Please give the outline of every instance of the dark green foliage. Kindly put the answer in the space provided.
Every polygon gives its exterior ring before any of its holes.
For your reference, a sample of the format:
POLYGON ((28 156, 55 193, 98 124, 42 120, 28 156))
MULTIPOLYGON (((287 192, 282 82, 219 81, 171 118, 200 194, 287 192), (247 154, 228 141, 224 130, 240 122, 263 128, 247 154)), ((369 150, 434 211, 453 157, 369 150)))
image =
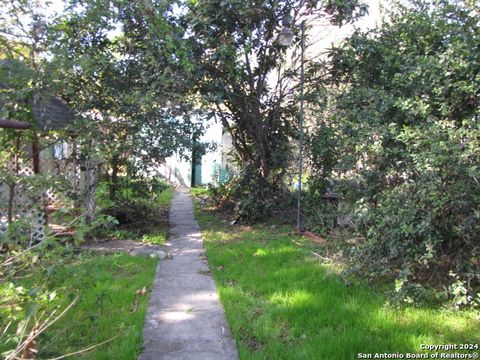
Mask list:
POLYGON ((426 133, 424 129, 416 131, 403 131, 401 138, 405 141, 406 151, 411 154, 415 173, 414 180, 404 181, 397 185, 386 187, 375 194, 374 201, 364 203, 365 208, 359 210, 358 216, 364 225, 368 242, 360 247, 359 260, 368 268, 372 275, 382 275, 394 273, 403 281, 413 284, 425 284, 439 288, 444 285, 449 286, 459 277, 463 283, 467 292, 466 297, 455 299, 458 304, 477 303, 479 299, 474 297, 480 284, 480 278, 478 258, 480 251, 480 241, 479 236, 480 226, 478 208, 480 201, 480 187, 477 181, 480 158, 478 146, 473 142, 461 143, 468 137, 473 136, 478 137, 479 129, 477 124, 474 128, 468 126, 457 129, 446 124, 432 124, 426 133))
POLYGON ((308 150, 309 159, 312 165, 311 167, 312 171, 309 186, 310 195, 314 197, 319 196, 323 196, 329 187, 328 180, 331 176, 333 170, 338 161, 340 154, 337 153, 338 141, 335 132, 335 128, 324 123, 315 129, 309 138, 306 147, 308 150))
MULTIPOLYGON (((319 195, 316 195, 311 192, 305 191, 302 195, 302 229, 308 229, 322 235, 327 234, 337 225, 337 220, 341 214, 338 208, 338 203, 331 199, 327 199, 319 195)), ((294 207, 296 204, 296 199, 291 203, 294 207)))
POLYGON ((170 187, 168 183, 160 178, 156 177, 150 178, 134 178, 122 177, 118 179, 119 194, 120 198, 124 199, 143 198, 149 198, 153 197, 157 194, 159 194, 170 187))
POLYGON ((253 223, 261 220, 265 220, 272 216, 276 207, 279 205, 277 199, 280 192, 279 188, 266 183, 265 179, 258 174, 258 170, 252 166, 248 166, 243 169, 241 174, 230 182, 232 198, 236 199, 235 211, 236 215, 243 221, 247 223, 253 223))
POLYGON ((46 66, 54 70, 57 79, 54 83, 58 92, 71 103, 82 116, 83 122, 78 124, 79 160, 96 162, 103 169, 104 178, 109 184, 110 200, 115 201, 121 186, 119 176, 142 179, 149 171, 175 152, 185 156, 193 146, 194 134, 203 132, 201 121, 197 121, 193 110, 194 102, 187 99, 191 86, 192 68, 184 39, 185 29, 178 24, 178 17, 172 14, 172 1, 147 1, 139 3, 126 1, 103 1, 79 0, 72 3, 61 16, 56 17, 48 28, 52 58, 46 66))
POLYGON ((135 236, 128 235, 133 239, 159 230, 164 231, 168 231, 168 219, 169 209, 173 191, 170 185, 160 178, 136 178, 120 177, 118 183, 117 194, 115 201, 111 201, 105 193, 106 206, 103 207, 103 213, 113 217, 116 221, 112 226, 104 228, 95 235, 96 237, 107 238, 111 236, 118 237, 117 231, 125 231, 135 233, 135 236))
MULTIPOLYGON (((362 13, 360 1, 327 1, 305 0, 292 2, 288 1, 264 1, 252 0, 232 1, 208 0, 204 1, 189 1, 184 20, 190 34, 189 38, 195 55, 198 77, 195 88, 202 97, 204 108, 220 119, 226 131, 231 135, 234 152, 240 171, 238 177, 232 185, 235 189, 232 193, 237 203, 237 214, 245 221, 253 221, 271 216, 275 203, 273 198, 284 191, 288 169, 294 160, 291 139, 297 137, 298 93, 296 88, 287 84, 298 80, 298 51, 287 65, 287 50, 275 41, 284 23, 291 19, 291 26, 298 35, 301 18, 307 14, 312 20, 323 18, 337 24, 351 21, 362 13)), ((300 37, 296 35, 294 47, 299 47, 300 37)))
POLYGON ((332 50, 330 70, 334 111, 329 113, 312 140, 312 160, 321 166, 316 167, 316 182, 332 176, 355 180, 360 190, 352 197, 345 200, 353 204, 356 229, 366 237, 366 241, 353 250, 355 262, 365 275, 397 279, 397 291, 413 290, 416 297, 424 286, 447 292, 456 305, 478 305, 480 281, 479 261, 480 243, 480 170, 479 122, 480 88, 480 14, 472 2, 435 1, 431 4, 422 2, 397 6, 390 14, 390 21, 367 33, 357 31, 344 44, 332 50))

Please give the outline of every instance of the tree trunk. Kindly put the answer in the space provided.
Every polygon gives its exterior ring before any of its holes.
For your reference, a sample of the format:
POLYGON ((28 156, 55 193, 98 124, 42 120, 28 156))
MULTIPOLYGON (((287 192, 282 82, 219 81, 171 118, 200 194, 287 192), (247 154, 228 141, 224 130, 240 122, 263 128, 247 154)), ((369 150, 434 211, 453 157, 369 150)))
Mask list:
POLYGON ((99 167, 98 161, 92 160, 87 160, 85 163, 85 193, 84 197, 86 212, 86 220, 87 224, 92 223, 96 218, 95 209, 96 211, 96 204, 95 195, 96 187, 98 183, 99 179, 99 167))

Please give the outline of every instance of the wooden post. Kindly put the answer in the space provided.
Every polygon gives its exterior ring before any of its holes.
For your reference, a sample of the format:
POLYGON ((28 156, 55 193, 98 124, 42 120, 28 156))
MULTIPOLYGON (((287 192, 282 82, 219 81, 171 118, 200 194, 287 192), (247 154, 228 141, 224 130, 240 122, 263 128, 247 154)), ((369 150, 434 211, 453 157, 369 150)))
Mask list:
POLYGON ((3 119, 0 118, 0 128, 18 129, 19 130, 29 129, 30 128, 30 124, 27 122, 22 121, 18 121, 3 119))
POLYGON ((72 191, 74 195, 74 208, 73 210, 75 215, 79 215, 79 210, 81 206, 81 203, 79 195, 79 182, 77 178, 77 147, 76 136, 72 136, 72 150, 71 154, 72 162, 72 191))
MULTIPOLYGON (((16 184, 14 180, 12 180, 9 185, 9 192, 7 220, 9 226, 11 224, 13 220, 13 206, 15 194, 15 188, 16 184)), ((17 133, 17 137, 15 143, 15 151, 13 159, 13 169, 12 169, 14 174, 17 175, 19 171, 19 162, 20 140, 20 133, 17 133)))
POLYGON ((35 131, 33 134, 32 149, 33 166, 33 170, 34 174, 39 174, 40 172, 40 151, 41 151, 39 143, 38 135, 35 131))

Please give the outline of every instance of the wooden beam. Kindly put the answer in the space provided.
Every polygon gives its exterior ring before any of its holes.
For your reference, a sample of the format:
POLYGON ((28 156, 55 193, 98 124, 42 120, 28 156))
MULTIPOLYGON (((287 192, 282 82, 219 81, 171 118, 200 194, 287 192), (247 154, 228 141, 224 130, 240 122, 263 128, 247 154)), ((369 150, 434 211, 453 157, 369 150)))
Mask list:
POLYGON ((40 150, 41 152, 40 145, 38 135, 35 131, 32 143, 33 163, 33 170, 34 174, 39 174, 40 172, 40 150))
POLYGON ((24 121, 20 121, 10 120, 0 118, 0 128, 20 129, 21 130, 28 129, 31 127, 30 123, 24 121))

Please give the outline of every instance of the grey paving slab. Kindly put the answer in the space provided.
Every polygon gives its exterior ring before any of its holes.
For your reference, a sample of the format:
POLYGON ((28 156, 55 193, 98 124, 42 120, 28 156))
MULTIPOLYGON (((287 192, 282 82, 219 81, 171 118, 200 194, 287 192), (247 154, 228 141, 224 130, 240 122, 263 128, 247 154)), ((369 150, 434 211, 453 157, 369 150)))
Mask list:
POLYGON ((167 311, 196 312, 204 310, 211 310, 215 311, 218 307, 217 299, 215 290, 204 290, 198 291, 194 294, 186 290, 181 290, 174 293, 172 292, 165 294, 161 297, 156 296, 151 298, 150 305, 156 312, 167 311))
POLYGON ((217 342, 219 348, 211 347, 205 347, 204 351, 219 350, 222 343, 222 339, 231 338, 230 332, 225 321, 224 312, 217 309, 178 311, 169 310, 161 311, 157 309, 155 313, 146 326, 146 330, 151 329, 150 334, 144 334, 144 341, 148 342, 150 345, 160 340, 165 341, 195 341, 210 340, 211 343, 217 342))
POLYGON ((200 238, 193 238, 190 240, 178 240, 177 242, 169 243, 166 247, 170 253, 171 252, 177 252, 177 256, 181 255, 180 254, 179 251, 184 251, 196 249, 197 250, 203 250, 203 243, 200 238))
POLYGON ((190 225, 194 222, 195 218, 191 210, 184 210, 186 211, 176 212, 171 212, 169 216, 170 219, 177 225, 183 224, 180 222, 185 222, 186 225, 190 225))
POLYGON ((169 239, 168 239, 167 243, 170 244, 172 243, 177 244, 182 241, 187 241, 189 242, 193 240, 199 242, 203 244, 203 239, 202 241, 201 233, 199 229, 190 229, 189 231, 183 230, 177 227, 176 229, 170 229, 169 239))
MULTIPOLYGON (((199 262, 195 262, 193 267, 191 268, 185 268, 186 261, 176 261, 175 266, 169 267, 163 266, 163 263, 161 267, 157 270, 160 271, 171 271, 175 276, 179 276, 183 274, 204 274, 208 272, 209 272, 208 264, 207 266, 206 264, 199 262)), ((168 279, 169 282, 172 279, 168 279)))
POLYGON ((196 274, 208 272, 209 270, 208 264, 204 261, 202 261, 199 257, 191 256, 186 256, 180 258, 173 262, 169 263, 171 261, 162 261, 158 267, 158 271, 171 271, 177 274, 196 274))
POLYGON ((227 358, 224 356, 235 356, 233 355, 225 355, 221 353, 213 352, 193 352, 172 352, 167 354, 159 353, 145 353, 140 356, 139 360, 155 360, 159 359, 166 360, 223 360, 227 358))
MULTIPOLYGON (((194 261, 198 260, 203 261, 208 267, 208 261, 207 263, 205 252, 201 249, 200 248, 196 249, 188 250, 188 252, 181 252, 181 249, 176 249, 172 250, 172 252, 177 259, 177 263, 181 263, 185 261, 194 261)), ((185 271, 189 270, 185 268, 181 270, 185 271)))
MULTIPOLYGON (((218 346, 214 341, 206 339, 201 340, 196 340, 189 343, 185 343, 184 341, 169 341, 161 340, 152 344, 152 352, 161 353, 183 353, 188 352, 201 353, 205 353, 205 345, 209 345, 212 349, 218 346)), ((223 339, 220 345, 221 349, 225 352, 227 351, 229 346, 233 345, 231 339, 223 339)), ((218 351, 212 353, 218 356, 222 352, 218 351)))
POLYGON ((175 243, 171 246, 168 248, 173 256, 176 256, 177 258, 196 257, 204 257, 205 255, 205 251, 203 247, 197 247, 197 246, 186 248, 186 244, 190 243, 187 241, 183 241, 184 246, 180 246, 180 247, 175 243))
POLYGON ((200 228, 191 228, 187 229, 180 227, 170 228, 170 241, 174 241, 182 240, 177 238, 181 238, 184 240, 197 239, 197 240, 201 238, 201 232, 200 228))
POLYGON ((139 360, 238 360, 238 353, 236 343, 232 337, 207 263, 199 226, 194 216, 192 202, 186 189, 175 191, 170 213, 170 234, 165 246, 171 257, 159 262, 149 301, 143 332, 143 353, 139 356, 139 360))
POLYGON ((190 289, 192 292, 199 291, 206 289, 210 290, 214 290, 215 286, 213 281, 211 277, 203 274, 193 273, 179 273, 175 274, 162 274, 162 278, 158 278, 154 280, 154 287, 156 286, 161 287, 162 290, 161 293, 165 293, 169 290, 174 291, 179 291, 186 288, 190 289))
POLYGON ((170 230, 172 234, 182 233, 185 235, 194 235, 196 236, 201 235, 201 230, 198 224, 178 224, 172 223, 170 230))
POLYGON ((182 215, 191 215, 193 208, 193 206, 186 207, 179 206, 170 210, 170 215, 184 214, 182 215))

